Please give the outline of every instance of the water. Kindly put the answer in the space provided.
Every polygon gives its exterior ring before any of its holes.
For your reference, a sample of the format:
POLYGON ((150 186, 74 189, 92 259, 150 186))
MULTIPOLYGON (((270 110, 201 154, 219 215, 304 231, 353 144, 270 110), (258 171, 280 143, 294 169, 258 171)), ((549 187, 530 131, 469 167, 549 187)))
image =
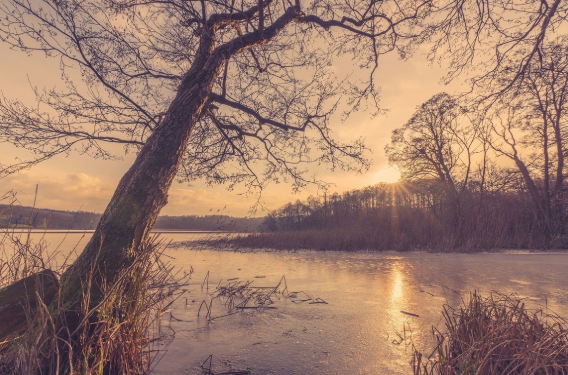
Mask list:
MULTIPOLYGON (((568 254, 532 254, 519 252, 515 254, 465 254, 280 252, 240 253, 179 248, 166 251, 172 263, 184 270, 194 269, 185 299, 179 299, 163 317, 162 332, 174 338, 160 342, 161 358, 154 369, 153 374, 201 374, 200 365, 209 355, 213 355, 213 371, 249 370, 253 374, 314 374, 409 374, 413 345, 426 352, 431 346, 431 325, 442 327, 440 311, 445 303, 456 307, 473 289, 485 294, 492 292, 516 293, 533 306, 546 305, 562 315, 568 307, 568 272, 568 254), (328 304, 294 303, 280 294, 275 297, 274 309, 248 311, 209 322, 196 316, 200 303, 209 299, 205 289, 202 293, 201 286, 208 271, 210 293, 221 280, 236 278, 241 281, 252 280, 256 286, 275 286, 284 275, 290 291, 304 291, 312 297, 324 299, 328 304), (419 315, 414 317, 400 311, 419 315)), ((67 252, 82 235, 50 233, 44 238, 67 252)), ((206 234, 177 233, 162 235, 177 241, 193 238, 206 234)), ((212 305, 212 316, 222 316, 227 311, 218 299, 212 305)), ((80 241, 79 248, 86 242, 87 235, 80 241)))

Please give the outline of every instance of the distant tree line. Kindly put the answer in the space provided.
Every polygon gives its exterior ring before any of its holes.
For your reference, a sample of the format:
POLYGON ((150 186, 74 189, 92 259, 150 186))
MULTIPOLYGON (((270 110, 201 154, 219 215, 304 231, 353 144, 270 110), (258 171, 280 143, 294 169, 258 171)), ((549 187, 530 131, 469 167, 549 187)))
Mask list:
POLYGON ((18 227, 22 228, 49 229, 72 229, 85 230, 94 229, 99 220, 101 215, 93 212, 77 211, 70 211, 32 208, 18 205, 0 205, 0 228, 18 227))
MULTIPOLYGON (((15 227, 41 229, 61 229, 90 230, 95 229, 102 214, 82 211, 67 211, 35 208, 12 205, 0 205, 0 228, 11 228, 15 227)), ((192 230, 202 230, 215 231, 219 230, 244 232, 256 230, 263 218, 232 217, 227 215, 198 215, 181 216, 159 216, 153 229, 192 230)))
POLYGON ((422 180, 413 182, 383 183, 357 190, 290 203, 270 213, 263 221, 261 229, 266 232, 288 232, 291 242, 300 241, 296 247, 326 248, 314 242, 314 237, 324 239, 330 249, 345 250, 368 249, 386 250, 391 249, 407 250, 419 248, 428 249, 449 249, 532 248, 545 246, 545 239, 541 236, 536 218, 530 207, 530 197, 520 186, 514 187, 519 180, 511 177, 507 190, 485 191, 482 197, 479 190, 465 190, 460 203, 460 218, 456 221, 454 202, 449 200, 444 186, 435 180, 422 180), (313 230, 326 233, 326 236, 314 234, 313 230), (300 232, 306 232, 305 237, 300 232))

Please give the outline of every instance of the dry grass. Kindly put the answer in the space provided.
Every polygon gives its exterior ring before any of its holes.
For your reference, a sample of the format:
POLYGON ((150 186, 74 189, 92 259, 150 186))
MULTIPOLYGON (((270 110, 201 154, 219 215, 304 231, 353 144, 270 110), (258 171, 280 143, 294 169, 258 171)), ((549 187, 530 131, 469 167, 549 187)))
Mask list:
MULTIPOLYGON (((321 298, 313 297, 303 291, 289 291, 285 275, 282 276, 278 283, 272 286, 261 286, 253 285, 253 281, 249 280, 245 281, 238 281, 237 278, 228 280, 224 283, 220 282, 210 294, 208 288, 208 273, 202 284, 202 291, 206 289, 207 300, 203 300, 199 306, 198 317, 203 316, 209 321, 211 321, 222 318, 245 311, 261 311, 265 309, 275 309, 274 303, 276 299, 282 298, 287 299, 296 304, 304 303, 315 304, 327 304, 327 302, 321 298), (220 315, 213 315, 213 301, 218 301, 224 308, 220 315)), ((265 276, 256 276, 255 279, 264 279, 265 276)))
MULTIPOLYGON (((210 321, 228 316, 247 310, 256 310, 269 309, 274 302, 273 298, 277 293, 285 297, 289 297, 287 285, 284 275, 275 286, 253 286, 253 281, 243 281, 229 280, 224 284, 219 283, 213 292, 207 294, 209 299, 208 301, 203 301, 199 307, 198 318, 203 313, 206 319, 210 321), (214 316, 212 307, 215 300, 219 300, 226 310, 220 315, 214 316)), ((208 281, 208 273, 202 285, 202 291, 208 281)))
MULTIPOLYGON (((362 225, 330 228, 289 230, 220 236, 178 244, 180 246, 192 246, 211 247, 221 249, 243 250, 256 249, 291 250, 346 251, 402 251, 451 252, 465 253, 502 251, 502 249, 545 249, 537 243, 529 244, 525 237, 515 241, 507 237, 496 241, 481 234, 477 234, 470 236, 460 236, 442 229, 438 231, 425 229, 413 230, 412 226, 405 227, 401 230, 392 231, 385 227, 362 225)), ((563 248, 560 244, 557 248, 563 248)))
POLYGON ((446 307, 443 312, 447 333, 443 334, 434 329, 434 335, 438 343, 432 355, 426 357, 416 351, 412 363, 414 375, 455 375, 459 374, 484 375, 523 375, 568 374, 568 333, 566 329, 566 321, 557 315, 543 310, 528 310, 522 300, 518 298, 495 293, 485 298, 474 292, 467 303, 456 311, 446 307))
MULTIPOLYGON (((199 246, 238 250, 245 249, 303 250, 334 251, 381 251, 394 250, 399 251, 428 250, 435 249, 426 243, 418 243, 403 232, 395 233, 386 233, 375 228, 359 227, 349 227, 347 228, 319 229, 291 230, 270 232, 261 232, 220 237, 218 236, 202 240, 178 244, 182 246, 199 246)), ((436 251, 461 251, 454 247, 452 237, 440 238, 435 246, 436 251)))
MULTIPOLYGON (((27 310, 27 331, 0 343, 0 374, 7 375, 67 374, 71 375, 110 374, 143 374, 150 370, 155 359, 162 354, 153 345, 161 338, 160 318, 165 309, 184 292, 181 288, 189 276, 173 273, 173 267, 162 261, 161 255, 166 246, 156 237, 143 245, 134 264, 119 277, 118 282, 107 287, 103 301, 93 309, 89 309, 89 293, 84 293, 83 307, 79 314, 81 324, 71 332, 64 315, 58 308, 58 297, 53 301, 40 301, 39 306, 35 311, 27 310)), ((34 243, 28 233, 18 233, 8 229, 0 233, 1 256, 0 263, 0 288, 29 275, 54 266, 56 256, 45 247, 45 242, 34 243)), ((54 271, 63 273, 68 257, 54 271)))

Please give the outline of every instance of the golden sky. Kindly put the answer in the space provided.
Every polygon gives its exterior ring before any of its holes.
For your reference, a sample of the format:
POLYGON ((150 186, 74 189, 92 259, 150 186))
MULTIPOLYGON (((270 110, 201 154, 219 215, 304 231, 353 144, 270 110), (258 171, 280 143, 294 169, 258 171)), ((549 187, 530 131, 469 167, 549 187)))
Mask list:
MULTIPOLYGON (((389 141, 392 130, 403 125, 410 117, 418 105, 441 91, 455 93, 462 87, 458 81, 446 87, 439 82, 445 72, 441 66, 429 66, 424 54, 419 51, 410 60, 402 61, 394 54, 381 57, 377 77, 382 86, 381 105, 389 113, 374 118, 368 113, 357 113, 343 123, 339 118, 331 125, 338 140, 347 141, 363 136, 371 151, 372 167, 361 176, 351 172, 330 172, 324 169, 313 167, 319 178, 334 184, 330 192, 341 192, 374 184, 382 181, 391 182, 397 180, 398 172, 389 167, 384 152, 384 147, 389 141)), ((106 161, 96 160, 86 156, 72 154, 66 157, 61 155, 27 170, 0 180, 0 193, 13 189, 19 192, 18 197, 22 204, 29 205, 33 201, 35 186, 39 185, 37 207, 70 210, 80 210, 102 212, 110 198, 120 178, 132 163, 134 157, 131 153, 120 160, 106 161)), ((17 98, 29 104, 33 103, 32 85, 40 88, 60 86, 58 59, 48 59, 39 54, 30 56, 10 49, 0 43, 0 89, 7 98, 13 99, 17 98)), ((247 216, 259 196, 242 196, 243 188, 228 192, 224 186, 207 187, 200 183, 191 186, 175 183, 170 190, 169 203, 161 212, 170 215, 202 215, 217 211, 234 216, 247 216)), ((265 209, 275 209, 287 202, 318 194, 317 188, 309 188, 298 194, 293 194, 290 186, 283 183, 270 185, 262 194, 261 201, 265 209)), ((7 144, 0 144, 0 163, 8 164, 19 157, 26 158, 25 152, 7 144)), ((255 216, 265 215, 265 211, 258 209, 255 216)), ((335 66, 340 70, 353 69, 347 66, 335 66)))

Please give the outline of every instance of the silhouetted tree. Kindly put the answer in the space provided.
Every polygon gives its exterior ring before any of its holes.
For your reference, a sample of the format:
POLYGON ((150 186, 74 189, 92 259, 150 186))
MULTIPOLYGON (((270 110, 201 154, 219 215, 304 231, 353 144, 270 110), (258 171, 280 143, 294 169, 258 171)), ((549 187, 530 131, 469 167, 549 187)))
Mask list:
POLYGON ((460 203, 461 197, 468 185, 472 169, 472 157, 479 147, 476 128, 469 118, 466 109, 460 105, 456 99, 445 93, 441 93, 434 96, 424 103, 420 107, 403 127, 394 130, 391 143, 385 149, 390 163, 399 167, 403 180, 414 181, 429 179, 437 180, 445 193, 445 198, 448 202, 449 214, 448 220, 454 225, 458 234, 461 229, 462 217, 460 203))
POLYGON ((493 131, 496 135, 492 142, 492 146, 499 154, 507 157, 513 161, 518 169, 531 196, 534 208, 543 225, 548 236, 562 235, 565 222, 564 204, 565 176, 566 171, 565 160, 567 150, 566 113, 568 102, 568 45, 566 39, 558 39, 543 46, 540 51, 540 59, 533 61, 523 74, 522 80, 515 85, 515 90, 504 96, 494 115, 493 131))
POLYGON ((386 146, 386 153, 391 163, 395 165, 401 170, 402 178, 410 180, 429 179, 437 179, 446 186, 449 192, 457 197, 463 190, 467 184, 471 169, 472 146, 476 138, 476 133, 465 115, 465 109, 458 104, 457 100, 445 93, 441 93, 434 96, 424 103, 420 107, 404 126, 393 131, 391 143, 386 146))

